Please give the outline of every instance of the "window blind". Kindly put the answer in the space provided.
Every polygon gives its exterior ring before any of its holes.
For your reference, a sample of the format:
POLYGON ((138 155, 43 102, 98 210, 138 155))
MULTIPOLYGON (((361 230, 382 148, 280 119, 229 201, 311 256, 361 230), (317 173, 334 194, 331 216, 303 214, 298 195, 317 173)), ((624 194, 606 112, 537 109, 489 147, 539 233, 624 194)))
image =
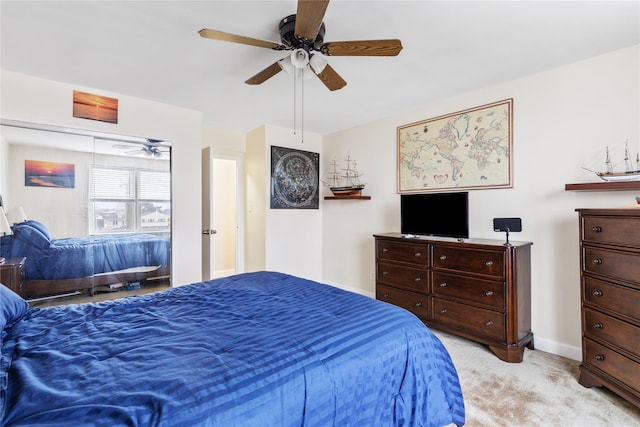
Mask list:
POLYGON ((89 191, 91 199, 116 200, 123 200, 135 199, 134 175, 131 170, 123 169, 101 168, 90 168, 90 174, 89 191))
POLYGON ((168 172, 139 170, 138 173, 138 200, 170 200, 170 175, 168 172))

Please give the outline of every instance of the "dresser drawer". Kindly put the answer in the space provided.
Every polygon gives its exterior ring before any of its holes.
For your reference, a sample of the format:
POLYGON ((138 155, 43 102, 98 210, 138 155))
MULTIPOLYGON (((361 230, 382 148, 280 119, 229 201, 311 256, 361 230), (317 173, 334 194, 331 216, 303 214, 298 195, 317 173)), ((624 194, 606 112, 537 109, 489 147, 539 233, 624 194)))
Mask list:
POLYGON ((640 327, 631 324, 591 309, 584 308, 584 327, 585 333, 595 338, 606 341, 618 347, 635 354, 640 354, 640 327))
POLYGON ((389 260, 407 262, 424 266, 428 266, 428 245, 420 243, 400 242, 388 240, 377 240, 376 248, 377 254, 377 258, 381 260, 389 260))
POLYGON ((631 282, 637 282, 640 278, 640 254, 584 246, 583 249, 583 268, 585 272, 591 273, 631 282))
POLYGON ((601 370, 638 391, 640 391, 640 364, 612 350, 589 339, 584 339, 584 362, 601 370))
POLYGON ((426 295, 418 293, 378 284, 376 287, 376 299, 390 303, 401 307, 413 313, 417 316, 421 318, 427 319, 429 316, 428 308, 429 310, 428 298, 426 295))
POLYGON ((377 280, 378 282, 411 290, 427 293, 428 289, 427 271, 386 262, 379 261, 377 267, 377 280))
POLYGON ((465 330, 477 336, 484 337, 502 342, 505 342, 505 333, 504 314, 497 312, 478 308, 434 297, 432 311, 432 319, 436 322, 443 324, 449 325, 461 330, 465 330))
POLYGON ((614 217, 588 216, 584 215, 582 223, 582 233, 584 242, 606 243, 610 244, 640 247, 640 217, 614 217))
POLYGON ((505 306, 505 286, 504 282, 498 282, 448 274, 438 272, 434 272, 432 278, 432 292, 434 296, 445 296, 463 299, 488 306, 494 309, 503 311, 505 306))
POLYGON ((606 282, 591 278, 585 277, 583 281, 583 300, 584 302, 597 308, 604 309, 615 312, 623 316, 640 321, 640 290, 636 290, 611 284, 606 282))
POLYGON ((442 269, 454 270, 489 276, 499 279, 504 280, 505 274, 505 252, 488 250, 461 248, 433 245, 433 268, 442 269))

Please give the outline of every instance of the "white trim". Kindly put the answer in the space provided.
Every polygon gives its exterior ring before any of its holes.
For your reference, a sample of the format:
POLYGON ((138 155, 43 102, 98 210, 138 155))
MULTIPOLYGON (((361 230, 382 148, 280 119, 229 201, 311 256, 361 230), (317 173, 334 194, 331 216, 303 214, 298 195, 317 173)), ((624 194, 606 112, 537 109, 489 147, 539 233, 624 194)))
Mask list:
POLYGON ((582 361, 582 351, 581 347, 572 346, 556 341, 536 336, 534 332, 534 349, 542 351, 572 359, 578 361, 582 361))

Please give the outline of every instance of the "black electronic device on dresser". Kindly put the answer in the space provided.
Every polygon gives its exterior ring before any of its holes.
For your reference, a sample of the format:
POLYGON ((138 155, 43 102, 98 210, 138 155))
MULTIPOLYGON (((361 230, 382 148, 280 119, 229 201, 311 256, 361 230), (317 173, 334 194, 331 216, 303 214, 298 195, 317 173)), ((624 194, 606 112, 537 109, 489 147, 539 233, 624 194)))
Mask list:
POLYGON ((586 387, 604 386, 640 408, 640 208, 622 209, 577 209, 579 216, 581 270, 582 348, 583 359, 580 368, 579 382, 586 387))

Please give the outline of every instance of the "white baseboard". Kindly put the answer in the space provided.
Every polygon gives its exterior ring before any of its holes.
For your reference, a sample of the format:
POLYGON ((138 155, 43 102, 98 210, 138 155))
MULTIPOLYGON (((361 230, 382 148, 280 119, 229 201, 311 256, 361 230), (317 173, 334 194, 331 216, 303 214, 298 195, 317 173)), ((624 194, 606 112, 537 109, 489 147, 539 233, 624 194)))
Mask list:
POLYGON ((582 351, 581 347, 571 346, 566 344, 536 336, 534 331, 534 345, 535 349, 543 351, 568 358, 578 361, 582 360, 582 351))

